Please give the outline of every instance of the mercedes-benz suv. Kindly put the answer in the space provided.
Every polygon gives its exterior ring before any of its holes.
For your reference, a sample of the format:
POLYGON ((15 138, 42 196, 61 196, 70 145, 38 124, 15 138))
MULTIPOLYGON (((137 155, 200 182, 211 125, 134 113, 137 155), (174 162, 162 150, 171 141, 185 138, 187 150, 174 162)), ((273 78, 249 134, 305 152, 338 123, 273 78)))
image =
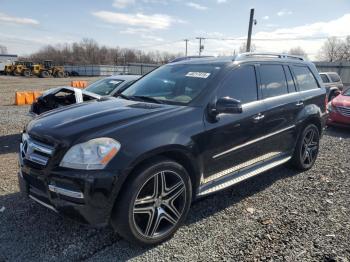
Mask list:
POLYGON ((287 162, 299 170, 309 170, 315 162, 319 148, 319 142, 326 119, 325 89, 314 65, 298 57, 278 54, 245 53, 234 57, 194 59, 167 64, 144 76, 115 98, 74 105, 48 112, 31 121, 24 130, 19 154, 20 166, 19 179, 21 191, 37 202, 57 212, 82 222, 97 225, 110 225, 127 240, 143 245, 157 244, 171 237, 184 221, 193 200, 221 190, 287 162))

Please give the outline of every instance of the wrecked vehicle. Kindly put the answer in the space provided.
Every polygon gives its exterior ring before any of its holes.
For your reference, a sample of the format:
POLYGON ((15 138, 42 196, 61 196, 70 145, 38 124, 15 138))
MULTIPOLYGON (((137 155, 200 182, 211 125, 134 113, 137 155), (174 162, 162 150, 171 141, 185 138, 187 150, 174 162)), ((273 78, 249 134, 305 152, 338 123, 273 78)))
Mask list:
POLYGON ((51 89, 47 91, 34 102, 31 107, 29 114, 34 117, 48 111, 66 106, 73 104, 96 100, 106 96, 115 96, 126 89, 140 77, 139 75, 118 75, 104 78, 93 83, 84 89, 75 88, 71 87, 59 87, 51 89))

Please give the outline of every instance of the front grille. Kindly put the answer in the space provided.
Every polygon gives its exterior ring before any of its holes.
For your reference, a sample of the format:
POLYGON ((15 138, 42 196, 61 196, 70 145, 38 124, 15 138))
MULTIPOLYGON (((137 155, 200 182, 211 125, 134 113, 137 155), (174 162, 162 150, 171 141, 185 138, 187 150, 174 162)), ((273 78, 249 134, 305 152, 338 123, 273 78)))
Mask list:
POLYGON ((20 152, 22 159, 32 162, 41 166, 46 166, 50 158, 53 154, 55 149, 51 146, 38 141, 32 138, 27 134, 24 133, 22 136, 22 142, 20 146, 20 148, 21 152, 20 152))
POLYGON ((343 115, 343 116, 350 117, 350 107, 347 107, 337 106, 336 109, 339 113, 343 115))

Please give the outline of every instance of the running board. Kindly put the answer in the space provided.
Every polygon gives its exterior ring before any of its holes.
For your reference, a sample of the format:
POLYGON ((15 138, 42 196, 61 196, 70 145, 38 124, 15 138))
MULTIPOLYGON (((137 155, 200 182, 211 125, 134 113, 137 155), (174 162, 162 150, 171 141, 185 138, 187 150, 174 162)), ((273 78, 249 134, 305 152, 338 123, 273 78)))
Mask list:
POLYGON ((250 178, 268 170, 283 164, 287 162, 291 159, 291 156, 288 156, 284 155, 277 157, 270 161, 266 161, 257 164, 229 174, 219 179, 205 184, 200 187, 197 196, 201 197, 215 192, 231 186, 249 178, 250 178))

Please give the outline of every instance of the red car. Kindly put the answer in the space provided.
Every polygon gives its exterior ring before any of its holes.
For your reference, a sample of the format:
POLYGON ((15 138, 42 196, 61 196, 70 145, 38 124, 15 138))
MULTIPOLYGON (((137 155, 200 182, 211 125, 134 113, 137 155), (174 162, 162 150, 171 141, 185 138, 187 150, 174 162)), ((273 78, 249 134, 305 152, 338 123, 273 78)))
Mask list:
POLYGON ((346 89, 342 93, 335 97, 332 101, 328 103, 327 110, 328 108, 329 115, 327 123, 328 125, 343 126, 350 127, 350 88, 346 89))

